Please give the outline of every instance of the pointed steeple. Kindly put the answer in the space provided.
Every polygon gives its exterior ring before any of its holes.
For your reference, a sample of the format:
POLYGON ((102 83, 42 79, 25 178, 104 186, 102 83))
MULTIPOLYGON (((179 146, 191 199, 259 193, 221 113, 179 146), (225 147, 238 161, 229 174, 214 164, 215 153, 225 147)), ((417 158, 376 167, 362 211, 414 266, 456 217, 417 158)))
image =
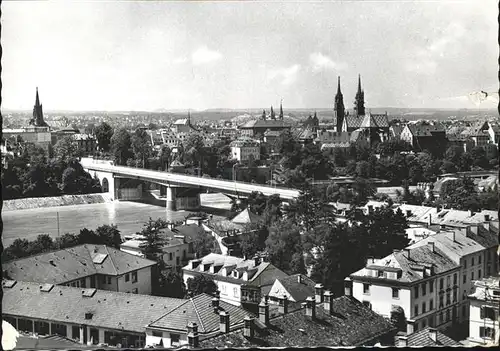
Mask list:
POLYGON ((282 98, 280 102, 280 106, 279 119, 282 120, 283 120, 284 117, 282 103, 282 98))
POLYGON ((190 110, 188 110, 187 121, 187 125, 191 125, 191 119, 190 110))
POLYGON ((364 96, 364 92, 361 87, 361 79, 359 74, 358 79, 358 90, 355 97, 354 106, 355 115, 357 116, 361 116, 365 115, 364 96))
POLYGON ((275 114, 275 113, 272 106, 271 105, 271 109, 270 116, 272 120, 275 120, 276 119, 275 114))
POLYGON ((35 105, 36 107, 40 106, 40 102, 39 98, 38 87, 36 87, 36 98, 35 105))
POLYGON ((262 114, 261 118, 262 120, 266 120, 266 112, 264 108, 262 114))
POLYGON ((48 126, 46 122, 44 121, 43 116, 43 109, 41 103, 40 105, 40 100, 38 91, 38 87, 36 87, 36 95, 35 104, 33 110, 33 118, 31 119, 29 124, 32 125, 39 127, 44 127, 48 126))
POLYGON ((335 95, 334 110, 334 116, 336 124, 336 130, 337 132, 341 132, 345 116, 345 108, 343 100, 343 96, 341 91, 340 82, 340 76, 338 77, 338 81, 337 94, 335 95))

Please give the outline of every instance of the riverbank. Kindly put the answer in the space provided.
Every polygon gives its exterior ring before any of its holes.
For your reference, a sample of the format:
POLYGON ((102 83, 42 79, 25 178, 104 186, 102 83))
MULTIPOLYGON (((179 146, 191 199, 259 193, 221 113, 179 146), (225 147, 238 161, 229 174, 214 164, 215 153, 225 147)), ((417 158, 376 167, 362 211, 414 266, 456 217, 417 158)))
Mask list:
POLYGON ((25 198, 22 199, 8 200, 3 201, 3 205, 2 212, 32 209, 48 207, 54 207, 89 204, 107 203, 112 201, 109 193, 98 193, 96 194, 74 195, 66 195, 55 197, 25 198))

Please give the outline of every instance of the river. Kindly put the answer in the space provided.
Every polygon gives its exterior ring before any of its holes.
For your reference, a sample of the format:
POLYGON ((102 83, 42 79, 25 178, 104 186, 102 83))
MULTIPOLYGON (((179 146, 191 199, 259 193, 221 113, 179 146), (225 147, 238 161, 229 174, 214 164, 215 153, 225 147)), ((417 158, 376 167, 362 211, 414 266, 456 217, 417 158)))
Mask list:
MULTIPOLYGON (((65 233, 73 233, 78 234, 81 228, 94 229, 103 224, 116 224, 122 235, 129 235, 140 230, 149 217, 154 219, 163 218, 169 221, 176 221, 184 219, 190 212, 186 211, 167 211, 164 207, 141 203, 125 201, 121 202, 117 201, 106 203, 64 206, 10 211, 2 212, 3 228, 2 240, 4 247, 8 247, 16 238, 22 238, 33 241, 40 234, 49 234, 54 238, 65 233), (59 215, 59 229, 57 219, 59 215)), ((222 210, 230 209, 229 199, 221 194, 201 194, 201 202, 204 211, 217 214, 222 210)), ((222 216, 214 215, 214 219, 222 216)))

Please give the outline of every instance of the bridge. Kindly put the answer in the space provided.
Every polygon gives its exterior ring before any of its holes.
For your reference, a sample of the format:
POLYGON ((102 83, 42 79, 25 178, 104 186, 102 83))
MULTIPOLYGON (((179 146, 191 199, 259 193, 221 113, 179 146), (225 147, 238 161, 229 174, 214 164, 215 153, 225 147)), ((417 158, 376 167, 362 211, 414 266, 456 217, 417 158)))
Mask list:
MULTIPOLYGON (((266 196, 277 194, 287 202, 299 196, 299 190, 284 188, 278 188, 270 186, 234 181, 200 177, 182 174, 129 167, 112 165, 110 162, 106 163, 90 159, 82 159, 81 162, 83 168, 93 176, 98 178, 100 182, 104 192, 110 192, 113 199, 131 199, 126 189, 120 189, 120 185, 123 180, 132 179, 161 185, 166 191, 166 205, 168 210, 183 209, 194 209, 199 206, 199 193, 202 191, 208 191, 219 192, 230 196, 241 197, 249 196, 252 192, 260 192, 266 196)), ((137 191, 142 193, 142 189, 137 191)))

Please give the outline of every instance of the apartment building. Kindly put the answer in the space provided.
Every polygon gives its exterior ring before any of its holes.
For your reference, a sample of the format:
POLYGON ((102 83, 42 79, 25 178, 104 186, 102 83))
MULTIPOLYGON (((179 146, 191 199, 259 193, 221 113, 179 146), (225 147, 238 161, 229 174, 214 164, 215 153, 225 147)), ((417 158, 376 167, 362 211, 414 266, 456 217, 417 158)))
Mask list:
POLYGON ((245 138, 241 138, 232 142, 230 145, 231 149, 231 154, 232 158, 237 160, 240 162, 246 162, 250 160, 260 160, 260 144, 257 142, 247 137, 245 138))
POLYGON ((262 289, 272 285, 276 279, 284 278, 289 276, 268 262, 263 262, 259 257, 252 260, 247 260, 240 258, 212 253, 202 258, 189 261, 189 264, 182 268, 184 281, 187 286, 187 280, 198 275, 204 275, 214 280, 220 292, 220 299, 226 302, 237 306, 246 305, 257 305, 263 296, 262 289))
POLYGON ((478 346, 482 345, 487 346, 499 346, 500 322, 499 317, 500 295, 500 277, 497 273, 497 275, 475 281, 474 284, 475 291, 469 296, 470 304, 469 336, 468 340, 472 346, 478 346))
POLYGON ((152 268, 157 263, 104 245, 85 244, 69 248, 40 254, 3 263, 4 276, 14 280, 60 285, 83 288, 91 288, 139 294, 151 294, 152 288, 152 268))
POLYGON ((381 259, 369 259, 365 268, 351 274, 345 281, 346 295, 351 295, 383 316, 389 318, 394 305, 403 308, 409 327, 410 333, 415 332, 428 326, 435 327, 442 330, 448 328, 457 318, 458 294, 460 266, 451 259, 431 241, 429 244, 394 252, 390 255, 381 259))

